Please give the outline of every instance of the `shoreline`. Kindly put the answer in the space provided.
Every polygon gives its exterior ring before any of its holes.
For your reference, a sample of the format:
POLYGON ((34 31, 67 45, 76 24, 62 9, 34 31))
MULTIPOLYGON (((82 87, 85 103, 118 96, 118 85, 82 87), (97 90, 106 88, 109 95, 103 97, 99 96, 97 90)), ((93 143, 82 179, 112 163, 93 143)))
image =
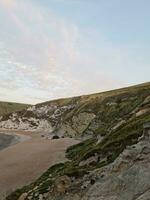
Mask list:
POLYGON ((0 133, 9 134, 18 137, 20 141, 16 145, 12 145, 7 147, 0 151, 0 190, 0 200, 4 199, 9 193, 19 188, 29 184, 36 180, 39 177, 51 166, 57 163, 64 162, 68 160, 65 156, 66 149, 70 146, 78 143, 78 141, 72 138, 61 138, 57 140, 51 140, 42 138, 43 131, 33 132, 18 130, 5 130, 0 129, 0 133))
POLYGON ((7 132, 7 130, 3 131, 4 130, 0 130, 0 151, 5 150, 3 149, 9 148, 9 147, 25 141, 30 139, 32 137, 28 136, 21 134, 14 133, 13 131, 11 132, 7 132))

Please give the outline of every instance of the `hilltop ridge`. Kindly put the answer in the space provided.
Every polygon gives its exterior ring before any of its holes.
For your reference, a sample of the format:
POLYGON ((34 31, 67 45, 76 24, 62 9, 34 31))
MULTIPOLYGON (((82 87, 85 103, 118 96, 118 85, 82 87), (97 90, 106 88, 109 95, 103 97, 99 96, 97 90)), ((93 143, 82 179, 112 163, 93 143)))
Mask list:
POLYGON ((0 101, 0 116, 12 113, 13 112, 19 111, 20 110, 25 109, 29 106, 31 105, 27 104, 19 103, 10 102, 6 102, 0 101))

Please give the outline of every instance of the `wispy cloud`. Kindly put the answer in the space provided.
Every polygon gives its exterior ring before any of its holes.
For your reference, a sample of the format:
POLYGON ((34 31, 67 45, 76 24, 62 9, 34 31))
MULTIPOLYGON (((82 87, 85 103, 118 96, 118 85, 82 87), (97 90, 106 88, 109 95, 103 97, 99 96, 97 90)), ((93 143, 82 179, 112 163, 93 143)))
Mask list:
MULTIPOLYGON (((83 28, 73 23, 69 20, 64 19, 57 15, 53 11, 45 9, 35 2, 37 1, 13 0, 0 0, 0 89, 6 95, 0 98, 9 98, 15 101, 38 102, 39 98, 45 100, 61 97, 77 95, 83 93, 93 92, 120 86, 125 84, 125 81, 117 76, 112 76, 111 72, 115 68, 119 69, 125 63, 129 62, 135 65, 140 60, 135 60, 136 56, 131 56, 129 49, 112 43, 108 40, 98 31, 92 28, 83 28), (112 69, 110 72, 110 65, 112 69)), ((66 3, 79 3, 79 0, 55 0, 66 3)))
POLYGON ((75 25, 69 24, 58 18, 49 12, 45 14, 43 10, 40 10, 41 8, 29 3, 30 2, 25 3, 22 1, 13 0, 15 1, 3 1, 1 2, 5 10, 5 14, 7 13, 9 16, 9 24, 11 24, 16 31, 18 35, 11 36, 11 39, 9 33, 6 29, 4 40, 5 38, 5 42, 3 45, 8 55, 6 59, 0 62, 3 64, 2 71, 6 66, 7 70, 3 73, 3 77, 12 77, 13 80, 12 72, 17 78, 14 80, 16 84, 19 83, 18 86, 22 87, 22 84, 20 84, 20 80, 23 80, 30 88, 30 86, 45 90, 50 91, 50 93, 57 93, 63 91, 67 91, 70 79, 73 80, 69 74, 69 65, 71 65, 76 55, 76 41, 78 38, 78 29, 75 25), (21 32, 19 34, 17 29, 21 32))
POLYGON ((56 2, 68 4, 76 4, 86 2, 90 0, 53 0, 51 1, 56 2))

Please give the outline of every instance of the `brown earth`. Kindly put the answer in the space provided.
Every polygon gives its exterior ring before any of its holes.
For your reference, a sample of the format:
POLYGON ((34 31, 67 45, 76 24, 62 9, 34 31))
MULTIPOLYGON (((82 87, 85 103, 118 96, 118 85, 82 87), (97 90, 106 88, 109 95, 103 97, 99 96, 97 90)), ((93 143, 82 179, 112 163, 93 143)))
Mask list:
POLYGON ((30 183, 38 178, 43 172, 47 170, 50 166, 59 162, 65 161, 65 152, 66 148, 78 142, 73 139, 69 138, 64 138, 55 140, 51 140, 41 137, 41 133, 30 132, 24 131, 7 131, 2 130, 2 132, 11 132, 19 134, 22 134, 30 136, 30 139, 21 142, 17 144, 4 149, 0 151, 0 200, 7 194, 14 190, 23 186, 30 183))

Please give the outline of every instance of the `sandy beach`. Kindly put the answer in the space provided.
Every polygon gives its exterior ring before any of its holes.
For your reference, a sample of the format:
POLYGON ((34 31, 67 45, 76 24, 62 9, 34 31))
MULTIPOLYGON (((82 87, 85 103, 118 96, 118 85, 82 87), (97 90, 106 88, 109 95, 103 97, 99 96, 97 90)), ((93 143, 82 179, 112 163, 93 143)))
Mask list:
POLYGON ((23 131, 5 130, 0 130, 1 133, 5 133, 9 135, 15 134, 15 138, 18 135, 17 144, 4 148, 0 152, 0 200, 2 200, 5 195, 16 189, 28 184, 35 180, 45 171, 52 165, 66 160, 65 156, 65 152, 66 148, 78 142, 73 139, 69 138, 65 138, 56 140, 49 140, 41 137, 41 133, 23 131))

